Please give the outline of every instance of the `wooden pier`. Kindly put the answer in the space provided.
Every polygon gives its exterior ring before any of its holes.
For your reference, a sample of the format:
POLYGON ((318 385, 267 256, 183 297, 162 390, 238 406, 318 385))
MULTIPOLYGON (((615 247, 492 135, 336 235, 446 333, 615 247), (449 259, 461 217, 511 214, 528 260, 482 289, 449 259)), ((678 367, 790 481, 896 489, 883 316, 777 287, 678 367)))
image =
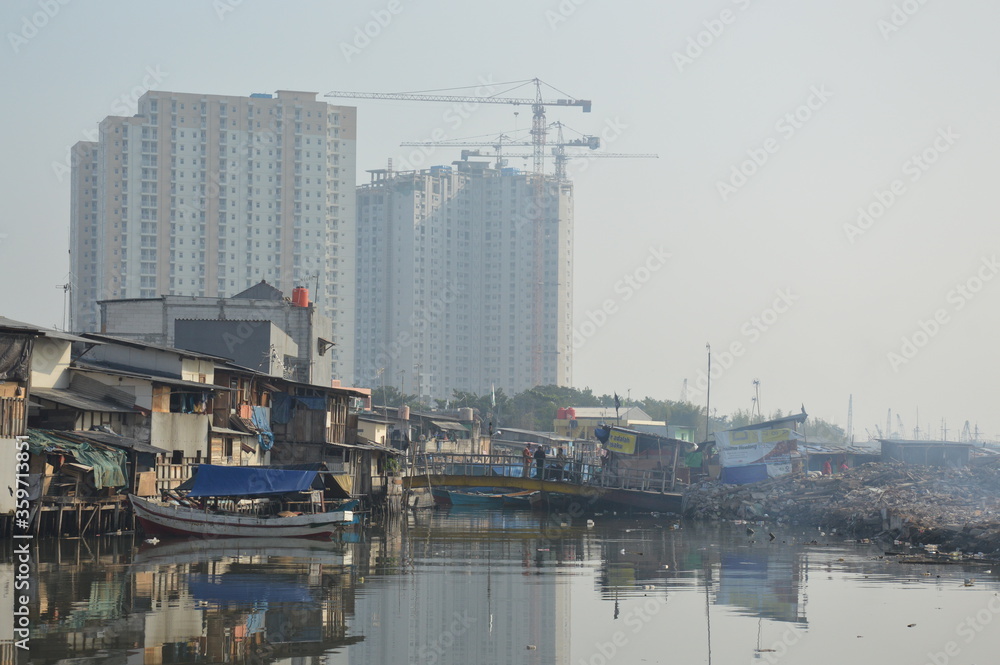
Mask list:
MULTIPOLYGON (((614 472, 575 460, 561 462, 548 458, 544 478, 523 477, 524 465, 521 456, 433 453, 414 455, 407 468, 403 481, 404 489, 443 487, 490 487, 540 491, 546 493, 578 497, 580 505, 587 507, 610 507, 643 511, 682 513, 682 493, 674 491, 677 484, 669 470, 661 471, 634 471, 614 472), (554 468, 554 464, 561 464, 562 468, 554 468)), ((537 468, 533 462, 528 469, 533 470, 537 468)))
POLYGON ((132 512, 124 496, 116 496, 99 498, 57 497, 46 496, 36 503, 33 516, 32 529, 36 536, 82 536, 111 533, 133 529, 134 524, 132 512))

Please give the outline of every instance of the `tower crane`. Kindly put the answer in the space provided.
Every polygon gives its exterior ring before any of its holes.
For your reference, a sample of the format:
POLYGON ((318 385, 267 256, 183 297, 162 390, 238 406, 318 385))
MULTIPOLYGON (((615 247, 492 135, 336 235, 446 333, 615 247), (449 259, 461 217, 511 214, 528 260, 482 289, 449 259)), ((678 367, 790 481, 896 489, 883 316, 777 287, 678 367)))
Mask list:
POLYGON ((545 117, 546 107, 577 107, 587 114, 591 111, 592 101, 572 98, 548 84, 543 84, 566 97, 546 100, 542 94, 543 82, 537 78, 528 80, 484 85, 477 88, 474 95, 439 94, 463 88, 409 92, 385 93, 335 91, 327 93, 325 97, 364 99, 487 104, 530 105, 532 109, 531 143, 534 166, 534 207, 533 220, 534 249, 532 279, 533 284, 531 328, 532 382, 536 386, 543 382, 543 367, 542 348, 545 335, 544 303, 545 258, 543 249, 545 236, 544 203, 545 186, 544 165, 545 148, 548 130, 545 117), (534 97, 514 97, 506 95, 526 85, 533 85, 535 90, 534 97), (500 93, 480 95, 479 91, 494 86, 513 86, 500 93))
MULTIPOLYGON (((558 128, 559 135, 557 141, 550 143, 555 160, 555 178, 562 183, 567 180, 566 161, 576 158, 658 158, 657 154, 587 152, 585 153, 567 153, 565 147, 584 147, 594 151, 601 147, 600 137, 587 135, 583 135, 579 138, 564 141, 562 137, 562 123, 557 122, 550 125, 558 128)), ((503 153, 504 148, 512 146, 531 146, 531 142, 515 140, 505 134, 500 134, 495 141, 471 141, 461 140, 401 142, 400 146, 428 146, 466 148, 494 148, 496 168, 501 168, 506 162, 505 158, 532 158, 533 154, 503 153)), ((486 156, 479 150, 462 149, 460 158, 464 161, 471 157, 486 156)))
POLYGON ((326 97, 365 99, 442 102, 523 105, 530 105, 532 109, 531 145, 533 146, 534 172, 540 175, 543 171, 545 148, 548 130, 545 120, 545 110, 546 106, 569 107, 580 107, 585 114, 591 112, 592 101, 572 98, 544 99, 542 95, 542 85, 555 89, 536 78, 528 80, 490 84, 497 86, 514 86, 507 93, 528 84, 535 85, 535 98, 493 95, 479 96, 440 94, 429 94, 462 89, 434 90, 415 92, 384 93, 334 91, 327 93, 326 97))

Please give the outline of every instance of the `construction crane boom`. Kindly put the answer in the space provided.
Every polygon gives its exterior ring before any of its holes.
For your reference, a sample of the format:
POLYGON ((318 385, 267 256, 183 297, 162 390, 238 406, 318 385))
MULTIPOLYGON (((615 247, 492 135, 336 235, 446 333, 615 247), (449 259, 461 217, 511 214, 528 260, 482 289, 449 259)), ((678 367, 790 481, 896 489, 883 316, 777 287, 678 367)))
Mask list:
POLYGON ((503 104, 516 105, 533 105, 568 107, 582 107, 583 112, 591 112, 592 100, 565 99, 556 99, 544 100, 539 97, 533 98, 498 97, 488 96, 436 95, 413 93, 381 93, 346 91, 332 91, 325 94, 326 97, 387 100, 469 103, 503 104))

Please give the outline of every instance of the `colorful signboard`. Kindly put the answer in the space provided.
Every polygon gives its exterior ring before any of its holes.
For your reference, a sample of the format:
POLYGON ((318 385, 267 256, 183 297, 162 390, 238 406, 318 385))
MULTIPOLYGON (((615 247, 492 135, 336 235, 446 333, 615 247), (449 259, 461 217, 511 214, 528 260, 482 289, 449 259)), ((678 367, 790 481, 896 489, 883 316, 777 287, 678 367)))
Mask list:
POLYGON ((746 430, 740 431, 720 431, 715 433, 721 464, 724 468, 743 467, 755 465, 766 465, 768 477, 774 477, 790 473, 792 469, 791 455, 797 448, 798 433, 787 429, 746 430))
POLYGON ((635 454, 638 432, 631 432, 617 428, 612 427, 610 431, 609 437, 605 446, 609 451, 617 453, 631 455, 635 454))

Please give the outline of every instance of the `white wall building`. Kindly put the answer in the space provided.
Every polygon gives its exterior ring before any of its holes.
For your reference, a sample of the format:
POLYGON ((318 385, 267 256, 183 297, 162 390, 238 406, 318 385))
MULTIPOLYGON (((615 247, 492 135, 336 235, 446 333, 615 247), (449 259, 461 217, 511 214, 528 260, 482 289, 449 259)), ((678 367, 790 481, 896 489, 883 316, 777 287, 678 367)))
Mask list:
POLYGON ((357 189, 357 286, 356 339, 365 340, 355 353, 355 381, 357 385, 390 385, 427 398, 449 398, 455 389, 483 394, 495 386, 511 394, 539 384, 572 385, 572 353, 573 185, 547 176, 539 192, 534 176, 514 169, 494 169, 481 162, 456 162, 456 167, 435 167, 417 172, 373 171, 373 182, 357 189))
POLYGON ((78 143, 74 148, 71 215, 71 329, 96 332, 99 324, 98 301, 128 298, 154 298, 163 295, 226 297, 265 280, 288 294, 296 286, 308 286, 319 311, 334 321, 336 346, 331 352, 336 377, 353 373, 356 109, 316 101, 317 93, 288 91, 244 97, 151 91, 141 97, 135 117, 107 117, 99 124, 99 141, 78 143))

